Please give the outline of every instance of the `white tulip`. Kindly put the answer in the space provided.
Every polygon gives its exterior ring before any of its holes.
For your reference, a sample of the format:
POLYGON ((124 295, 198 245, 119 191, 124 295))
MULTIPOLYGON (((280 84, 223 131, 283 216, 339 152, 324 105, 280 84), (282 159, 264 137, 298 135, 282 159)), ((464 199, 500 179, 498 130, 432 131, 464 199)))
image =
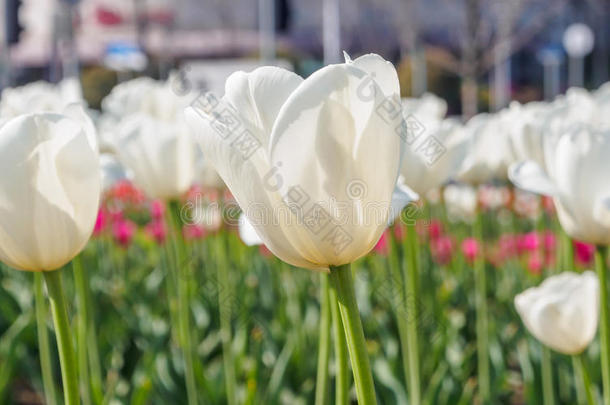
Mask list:
POLYGON ((595 337, 598 325, 599 313, 599 285, 597 276, 592 271, 587 271, 581 274, 566 272, 548 278, 538 287, 531 288, 516 296, 514 301, 516 309, 529 332, 545 345, 561 353, 571 355, 578 354, 585 350, 595 337))
POLYGON ((255 229, 250 222, 247 217, 247 216, 242 213, 239 218, 238 227, 239 235, 242 241, 248 246, 254 246, 263 244, 262 239, 258 235, 255 229))
POLYGON ((499 113, 500 119, 508 133, 511 149, 516 161, 531 160, 541 163, 544 161, 543 141, 544 133, 544 125, 554 106, 541 102, 534 102, 523 105, 517 102, 512 102, 509 107, 499 113))
POLYGON ((447 105, 446 101, 430 93, 426 93, 419 98, 406 98, 402 99, 402 105, 406 116, 412 115, 426 127, 429 124, 435 126, 443 120, 447 111, 447 105))
POLYGON ((19 87, 3 89, 0 99, 0 118, 5 119, 10 119, 22 114, 44 112, 52 112, 61 113, 66 106, 72 103, 82 103, 83 101, 80 83, 75 77, 71 79, 66 79, 56 85, 46 82, 41 81, 35 82, 19 87))
POLYGON ((187 111, 187 118, 198 135, 203 152, 217 170, 267 247, 285 262, 304 268, 326 270, 329 265, 341 265, 352 262, 372 250, 386 226, 390 202, 398 174, 403 143, 398 133, 403 122, 399 97, 399 83, 394 67, 379 56, 370 54, 345 63, 324 67, 304 80, 294 73, 275 67, 262 67, 250 73, 236 72, 227 79, 225 96, 220 100, 208 96, 197 100, 187 111))
POLYGON ((141 187, 152 197, 166 200, 178 198, 193 184, 195 176, 195 145, 190 128, 186 124, 184 118, 184 109, 188 104, 189 100, 174 91, 169 81, 161 82, 146 78, 139 78, 117 85, 101 104, 105 116, 99 121, 103 126, 101 133, 105 144, 117 155, 124 166, 132 171, 135 183, 141 187))
POLYGON ((553 196, 562 228, 572 237, 589 243, 606 245, 610 244, 610 183, 607 178, 610 173, 610 130, 598 130, 589 126, 581 125, 556 136, 550 136, 545 139, 545 163, 544 168, 532 161, 522 162, 511 167, 510 179, 516 186, 535 193, 553 196))
POLYGON ((0 260, 17 269, 35 271, 55 270, 67 263, 83 249, 89 238, 97 218, 100 190, 100 172, 95 135, 89 131, 91 127, 80 120, 86 114, 79 115, 73 107, 69 115, 46 113, 22 115, 12 119, 0 128, 0 187, 0 260))
POLYGON ((452 220, 462 220, 468 222, 473 221, 477 207, 477 194, 476 189, 469 185, 463 184, 450 184, 443 189, 443 196, 449 217, 452 220))
POLYGON ((122 121, 118 128, 114 142, 119 159, 133 174, 135 183, 141 187, 151 197, 165 200, 176 199, 186 192, 193 183, 195 173, 194 158, 194 152, 195 144, 189 128, 183 123, 177 121, 167 122, 142 114, 136 114, 122 121))
POLYGON ((507 131, 504 124, 500 118, 489 114, 479 114, 469 120, 464 129, 467 133, 470 142, 468 153, 457 176, 459 180, 474 185, 482 184, 495 180, 506 180, 508 168, 514 160, 511 150, 507 131))
POLYGON ((465 158, 469 144, 468 139, 464 134, 463 127, 456 121, 448 119, 438 123, 435 128, 430 125, 425 131, 439 143, 442 150, 439 156, 430 161, 425 148, 419 148, 415 145, 406 148, 401 170, 401 174, 410 188, 420 195, 424 195, 430 190, 441 186, 456 176, 457 172, 465 158))
POLYGON ((183 111, 185 107, 189 105, 194 95, 189 97, 185 96, 175 88, 173 78, 167 81, 157 81, 147 77, 142 77, 125 82, 118 85, 113 88, 109 95, 104 98, 102 102, 102 111, 109 117, 119 121, 132 115, 137 114, 142 114, 153 117, 160 120, 171 122, 183 119, 183 111))

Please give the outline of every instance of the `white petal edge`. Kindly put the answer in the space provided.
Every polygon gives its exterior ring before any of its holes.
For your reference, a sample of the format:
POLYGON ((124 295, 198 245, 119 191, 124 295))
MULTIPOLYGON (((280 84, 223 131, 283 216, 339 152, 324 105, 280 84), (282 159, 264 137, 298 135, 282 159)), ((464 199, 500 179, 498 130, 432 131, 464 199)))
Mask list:
POLYGON ((553 182, 539 165, 532 161, 525 161, 514 163, 509 167, 509 179, 518 188, 537 194, 553 196, 557 193, 556 185, 553 182))

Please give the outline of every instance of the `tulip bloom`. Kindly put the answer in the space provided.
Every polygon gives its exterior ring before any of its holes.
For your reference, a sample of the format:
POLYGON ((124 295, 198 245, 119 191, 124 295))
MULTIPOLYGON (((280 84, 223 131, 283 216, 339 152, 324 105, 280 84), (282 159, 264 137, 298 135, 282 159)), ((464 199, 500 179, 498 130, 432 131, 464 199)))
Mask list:
POLYGON ((195 147, 192 135, 184 121, 183 109, 189 102, 174 92, 169 82, 158 82, 148 78, 140 78, 119 85, 102 101, 102 107, 105 114, 104 130, 104 140, 116 154, 125 167, 131 170, 135 183, 153 198, 158 198, 166 201, 180 197, 193 183, 195 175, 195 147))
POLYGON ((549 347, 559 352, 571 355, 578 354, 585 350, 594 338, 598 327, 599 311, 599 285, 597 276, 592 271, 587 271, 581 274, 567 272, 547 278, 539 287, 530 288, 515 297, 515 306, 526 327, 536 338, 549 347))
POLYGON ((3 89, 0 99, 0 115, 1 119, 13 118, 33 111, 38 112, 54 112, 59 113, 71 103, 79 103, 83 101, 81 85, 76 77, 71 79, 65 79, 56 85, 51 83, 41 81, 30 83, 20 87, 10 88, 3 89))
POLYGON ((477 204, 478 203, 476 190, 472 187, 468 185, 456 184, 450 184, 443 190, 443 197, 450 220, 462 220, 470 223, 474 218, 476 214, 477 204))
MULTIPOLYGON (((0 179, 0 260, 16 269, 43 272, 53 315, 64 388, 64 403, 69 404, 78 403, 78 379, 70 326, 63 289, 61 275, 57 270, 75 257, 86 246, 96 222, 100 197, 100 171, 97 147, 93 125, 80 106, 71 105, 64 110, 63 114, 43 113, 19 115, 0 126, 0 171, 3 175, 0 179)), ((43 305, 40 275, 36 274, 37 306, 43 305)), ((43 320, 37 320, 38 329, 47 328, 43 320)), ((49 374, 47 361, 40 364, 49 374)), ((42 339, 40 345, 48 350, 42 339)), ((48 388, 48 379, 43 384, 48 388)))
MULTIPOLYGON (((413 144, 406 148, 401 170, 401 174, 404 178, 406 184, 418 194, 423 195, 429 191, 444 184, 456 176, 457 172, 466 156, 469 139, 465 135, 463 128, 459 123, 453 120, 447 120, 434 124, 429 124, 418 138, 423 138, 422 141, 416 140, 413 144)), ((416 119, 419 119, 419 115, 415 115, 416 119)))
POLYGON ((501 111, 499 115, 507 130, 510 142, 511 151, 517 160, 532 160, 542 164, 544 161, 543 138, 544 140, 544 124, 546 120, 546 116, 552 111, 552 104, 541 102, 534 102, 523 105, 515 101, 510 104, 509 108, 501 111))
POLYGON ((67 115, 48 113, 22 115, 10 120, 0 128, 0 172, 4 173, 0 178, 0 260, 17 269, 33 271, 56 270, 68 262, 84 248, 93 230, 97 218, 100 195, 100 172, 95 135, 92 131, 92 125, 80 107, 73 106, 70 111, 66 110, 67 115))
POLYGON ((277 256, 290 264, 311 269, 325 269, 330 265, 341 265, 349 263, 364 255, 374 247, 386 227, 389 208, 398 173, 403 145, 400 133, 402 118, 397 74, 393 66, 378 56, 370 54, 343 64, 326 66, 305 80, 293 73, 277 67, 262 67, 250 73, 238 72, 230 76, 226 84, 225 96, 220 100, 209 97, 198 99, 187 110, 187 119, 198 136, 203 152, 220 174, 266 246, 277 256))
POLYGON ((540 194, 545 194, 553 196, 560 222, 563 228, 572 238, 599 245, 610 245, 610 185, 605 174, 610 173, 610 130, 600 131, 585 125, 549 137, 545 146, 545 163, 544 168, 532 161, 522 162, 511 167, 510 176, 512 182, 519 187, 540 194))
POLYGON ((465 258, 470 262, 474 262, 474 261, 480 253, 480 243, 474 238, 469 238, 463 239, 461 246, 462 252, 465 258))
MULTIPOLYGON (((203 152, 215 167, 266 246, 283 261, 297 266, 330 272, 330 280, 336 295, 352 360, 354 377, 358 401, 363 404, 376 404, 374 387, 349 264, 373 249, 387 225, 392 196, 408 131, 402 117, 398 77, 394 67, 377 55, 370 54, 353 60, 346 56, 346 63, 326 66, 304 80, 294 73, 275 67, 262 67, 250 73, 236 72, 226 82, 224 97, 220 101, 209 94, 196 100, 187 110, 187 118, 198 135, 203 152)), ((339 364, 339 373, 345 372, 345 364, 339 364)))
POLYGON ((135 115, 125 120, 120 126, 115 143, 118 156, 122 163, 131 170, 136 184, 143 188, 149 196, 165 200, 176 199, 186 192, 193 183, 194 175, 194 143, 191 134, 186 126, 178 122, 165 122, 143 115, 135 115))
POLYGON ((507 172, 510 165, 514 161, 514 157, 510 148, 509 138, 505 126, 506 125, 499 117, 488 114, 479 114, 468 121, 464 128, 469 139, 469 151, 458 173, 457 178, 469 184, 476 185, 487 183, 493 180, 503 180, 507 178, 507 172))

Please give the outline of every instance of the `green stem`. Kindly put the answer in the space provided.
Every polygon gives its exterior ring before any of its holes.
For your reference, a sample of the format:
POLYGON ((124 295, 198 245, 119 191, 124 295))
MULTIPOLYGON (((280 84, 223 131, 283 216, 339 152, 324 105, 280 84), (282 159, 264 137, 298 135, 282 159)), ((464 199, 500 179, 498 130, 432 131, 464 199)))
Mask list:
POLYGON ((334 343, 335 363, 336 374, 335 379, 335 405, 347 405, 349 402, 349 394, 350 382, 348 358, 348 349, 342 320, 336 292, 333 287, 329 292, 329 296, 332 319, 332 326, 334 343))
POLYGON ((477 213, 474 228, 474 237, 480 245, 480 250, 479 254, 475 259, 474 265, 475 279, 476 330, 477 346, 478 377, 479 393, 482 403, 487 403, 490 398, 490 377, 488 353, 488 325, 486 277, 483 247, 482 243, 483 239, 482 224, 482 217, 480 213, 477 213))
POLYGON ((576 380, 576 384, 578 388, 579 394, 579 404, 595 405, 593 393, 590 379, 586 364, 586 361, 584 353, 580 353, 582 354, 572 356, 573 362, 574 371, 576 380))
POLYGON ((553 381, 552 362, 550 349, 543 345, 542 346, 541 365, 542 373, 543 397, 543 401, 544 405, 554 405, 555 403, 553 381))
POLYGON ((562 269, 570 269, 573 267, 574 259, 573 247, 571 238, 567 234, 562 228, 559 229, 560 239, 561 257, 561 261, 562 269))
POLYGON ((421 392, 419 361, 418 334, 418 328, 419 310, 418 305, 419 301, 417 292, 419 281, 418 252, 418 244, 415 226, 408 226, 406 238, 408 246, 405 257, 405 266, 403 266, 403 276, 405 292, 403 303, 407 317, 407 341, 409 368, 408 367, 409 381, 408 387, 409 391, 410 404, 415 405, 419 405, 421 401, 421 392))
POLYGON ((220 327, 223 355, 223 362, 228 405, 234 405, 236 401, 235 397, 236 381, 232 348, 231 314, 233 299, 231 288, 228 277, 228 268, 225 263, 226 254, 222 237, 219 233, 216 238, 217 248, 217 275, 220 322, 220 327))
POLYGON ((406 305, 403 305, 407 302, 406 293, 406 284, 402 275, 396 252, 396 246, 394 243, 390 258, 390 268, 392 277, 391 281, 391 285, 394 290, 393 294, 394 302, 394 308, 399 335, 402 365, 405 379, 405 385, 407 388, 410 384, 409 358, 408 329, 408 315, 406 305))
POLYGON ((59 355, 64 393, 64 399, 65 405, 78 405, 80 402, 79 395, 77 370, 70 326, 64 294, 61 276, 59 269, 54 271, 46 271, 43 273, 49 296, 54 324, 59 355))
POLYGON ((587 395, 585 386, 583 386, 583 372, 581 368, 581 364, 579 358, 578 360, 578 355, 571 356, 572 360, 572 364, 574 375, 574 384, 576 389, 577 399, 577 403, 580 405, 587 405, 587 395))
POLYGON ((375 390, 366 345, 363 329, 357 305, 351 271, 351 266, 348 264, 340 266, 330 266, 330 275, 331 285, 336 294, 352 366, 358 401, 360 405, 366 405, 377 404, 376 399, 375 390))
POLYGON ((87 287, 85 283, 82 264, 80 256, 76 256, 72 262, 73 271, 75 283, 76 296, 78 312, 77 319, 77 357, 79 373, 79 380, 80 390, 84 405, 91 405, 91 389, 89 377, 88 350, 87 327, 88 317, 88 309, 86 303, 87 287))
POLYGON ((608 306, 607 275, 607 268, 606 264, 607 254, 607 247, 601 246, 597 246, 595 254, 595 264, 599 280, 600 288, 600 303, 601 307, 600 318, 600 334, 602 371, 603 389, 604 405, 610 405, 610 338, 609 334, 610 330, 608 306))
POLYGON ((319 335, 317 370, 315 401, 315 405, 328 405, 329 377, 329 372, 330 336, 331 327, 330 314, 330 304, 328 278, 326 274, 320 274, 320 312, 319 335))
POLYGON ((192 339, 190 319, 189 279, 191 276, 191 262, 187 257, 184 241, 182 237, 182 232, 180 216, 180 204, 176 201, 171 201, 169 205, 170 210, 169 215, 172 222, 172 238, 175 254, 175 272, 177 285, 178 305, 178 322, 180 339, 184 361, 188 405, 198 405, 197 392, 197 388, 193 364, 194 352, 192 345, 192 339))
POLYGON ((36 315, 38 339, 43 385, 45 396, 45 401, 47 405, 56 405, 56 395, 52 369, 49 339, 47 327, 47 322, 48 310, 45 299, 43 289, 43 277, 40 272, 36 272, 34 276, 36 315))
POLYGON ((92 306, 91 288, 90 285, 88 272, 83 272, 83 282, 86 289, 85 292, 85 303, 87 310, 87 342, 89 365, 91 387, 95 403, 101 403, 104 397, 102 375, 96 326, 95 317, 95 313, 92 306))

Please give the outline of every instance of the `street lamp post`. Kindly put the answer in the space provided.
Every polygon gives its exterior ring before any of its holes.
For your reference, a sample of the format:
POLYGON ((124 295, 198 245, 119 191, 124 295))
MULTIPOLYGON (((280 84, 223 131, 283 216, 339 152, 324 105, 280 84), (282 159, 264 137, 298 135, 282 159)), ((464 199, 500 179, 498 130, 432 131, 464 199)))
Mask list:
POLYGON ((341 33, 339 9, 339 0, 323 0, 323 7, 322 11, 323 17, 323 47, 324 63, 327 64, 337 63, 341 61, 341 33))
POLYGON ((592 51, 594 44, 594 36, 593 32, 587 25, 580 23, 576 23, 569 26, 564 33, 563 40, 563 45, 569 57, 568 73, 569 77, 568 82, 570 86, 575 86, 582 87, 584 84, 584 58, 592 51))
POLYGON ((263 63, 268 63, 274 61, 276 58, 276 45, 275 28, 276 24, 275 19, 275 0, 259 0, 259 36, 260 58, 263 63))

